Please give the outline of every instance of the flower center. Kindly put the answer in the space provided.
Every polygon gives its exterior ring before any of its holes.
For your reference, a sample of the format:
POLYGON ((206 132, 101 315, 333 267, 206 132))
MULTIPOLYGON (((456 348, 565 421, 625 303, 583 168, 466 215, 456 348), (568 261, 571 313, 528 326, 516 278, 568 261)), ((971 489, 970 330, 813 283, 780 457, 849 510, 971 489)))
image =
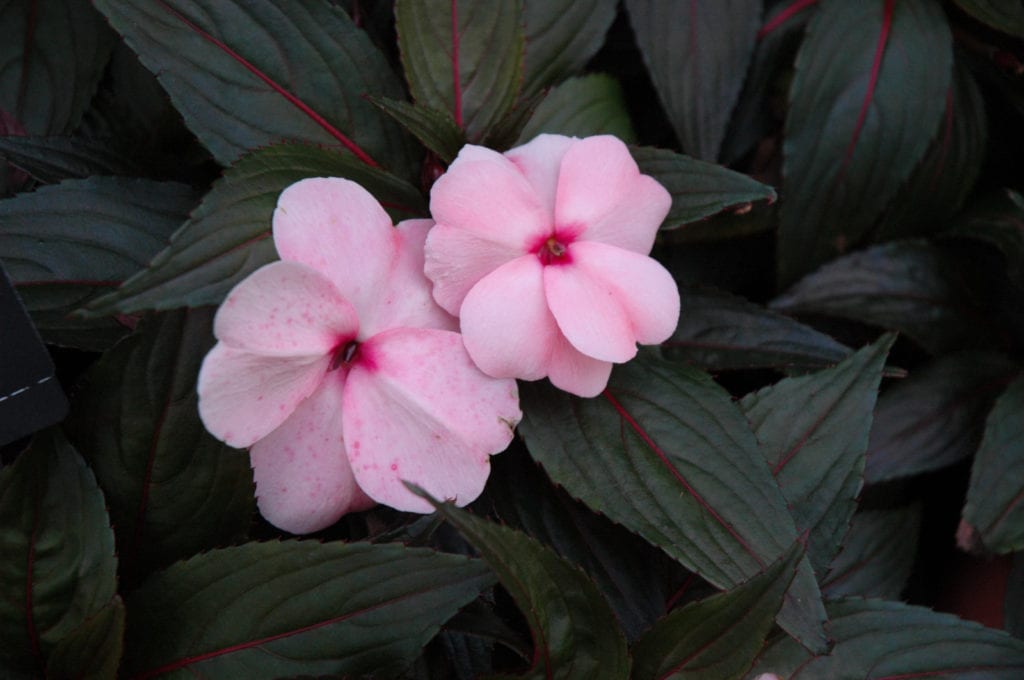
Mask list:
POLYGON ((339 344, 334 351, 332 359, 328 369, 329 372, 334 371, 343 365, 349 367, 358 358, 359 342, 352 340, 347 342, 339 344))
POLYGON ((563 243, 557 236, 551 236, 542 243, 536 252, 543 265, 559 264, 567 262, 569 257, 567 244, 563 243))

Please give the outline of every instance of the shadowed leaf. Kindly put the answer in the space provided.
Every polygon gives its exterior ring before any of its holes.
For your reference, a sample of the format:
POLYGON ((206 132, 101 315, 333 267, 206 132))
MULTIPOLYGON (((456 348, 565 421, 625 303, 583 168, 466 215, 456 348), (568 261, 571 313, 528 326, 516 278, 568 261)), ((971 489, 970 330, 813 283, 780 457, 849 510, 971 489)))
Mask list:
POLYGON ((822 582, 823 594, 831 600, 847 596, 874 597, 899 600, 911 574, 916 556, 921 519, 921 507, 916 505, 890 510, 861 511, 854 515, 842 549, 832 562, 822 582))
POLYGON ((622 87, 616 79, 603 74, 592 74, 567 80, 551 90, 538 106, 520 134, 518 143, 522 145, 542 133, 549 133, 580 137, 601 134, 611 134, 628 143, 636 138, 627 109, 622 87))
POLYGON ((525 0, 523 15, 525 34, 524 80, 522 98, 529 99, 545 88, 557 84, 581 70, 601 46, 616 14, 617 0, 525 0))
MULTIPOLYGON (((595 510, 638 534, 714 584, 728 589, 760 572, 794 542, 797 534, 783 497, 746 422, 726 392, 700 371, 644 356, 615 368, 607 390, 595 399, 579 399, 542 384, 522 384, 524 419, 519 428, 532 456, 543 465, 551 479, 595 510)), ((823 613, 810 565, 804 560, 780 616, 780 624, 812 649, 824 650, 823 613)))
POLYGON ((118 595, 110 603, 61 640, 48 660, 47 678, 91 678, 97 680, 115 680, 123 652, 125 621, 124 604, 118 595))
POLYGON ((249 543, 200 555, 155 574, 127 598, 128 626, 124 672, 136 678, 269 678, 309 675, 394 676, 410 665, 446 620, 494 581, 482 561, 403 546, 287 541, 275 543, 249 543))

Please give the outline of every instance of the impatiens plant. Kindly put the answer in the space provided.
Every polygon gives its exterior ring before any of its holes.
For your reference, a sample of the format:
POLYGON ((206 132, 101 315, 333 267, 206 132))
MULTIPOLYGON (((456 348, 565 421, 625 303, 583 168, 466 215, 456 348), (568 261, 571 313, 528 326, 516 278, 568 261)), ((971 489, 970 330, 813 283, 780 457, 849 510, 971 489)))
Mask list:
POLYGON ((0 5, 0 645, 0 678, 527 678, 766 680, 1024 677, 1024 231, 1024 15, 1017 3, 968 0, 8 0, 0 5))

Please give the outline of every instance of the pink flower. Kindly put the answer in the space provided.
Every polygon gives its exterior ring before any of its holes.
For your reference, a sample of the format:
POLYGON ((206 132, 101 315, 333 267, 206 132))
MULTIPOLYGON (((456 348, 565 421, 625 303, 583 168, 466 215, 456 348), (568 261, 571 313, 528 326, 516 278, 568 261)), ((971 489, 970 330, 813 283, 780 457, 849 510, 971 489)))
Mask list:
POLYGON ((596 396, 606 387, 612 364, 626 362, 636 354, 636 344, 658 344, 676 329, 680 306, 679 290, 670 274, 648 255, 672 201, 667 191, 651 177, 641 174, 625 145, 615 137, 600 136, 578 139, 555 135, 543 135, 503 155, 479 146, 465 146, 445 174, 432 186, 431 211, 437 224, 427 237, 425 272, 434 283, 433 296, 441 306, 460 318, 463 338, 470 356, 487 375, 535 380, 547 376, 555 386, 581 396, 596 396))
POLYGON ((374 501, 407 511, 432 512, 430 504, 406 490, 401 480, 413 481, 434 496, 465 504, 479 496, 489 474, 489 455, 504 450, 521 415, 515 381, 493 379, 480 372, 467 355, 452 318, 434 304, 423 272, 423 246, 430 220, 410 220, 396 226, 370 194, 353 182, 332 177, 303 180, 283 191, 273 217, 273 239, 282 261, 263 266, 234 288, 216 314, 214 332, 219 342, 205 358, 199 378, 200 415, 209 431, 234 447, 249 447, 260 511, 270 522, 287 531, 305 533, 330 525, 346 512, 369 507, 374 501))

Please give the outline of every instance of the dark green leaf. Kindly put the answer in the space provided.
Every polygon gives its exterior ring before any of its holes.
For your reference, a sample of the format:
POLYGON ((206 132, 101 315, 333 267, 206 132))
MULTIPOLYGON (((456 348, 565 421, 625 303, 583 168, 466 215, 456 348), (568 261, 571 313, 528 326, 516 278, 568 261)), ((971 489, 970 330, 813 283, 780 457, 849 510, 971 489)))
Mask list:
POLYGON ((751 62, 750 69, 731 119, 722 147, 721 161, 730 165, 751 151, 758 143, 781 127, 782 117, 778 112, 784 107, 779 103, 785 100, 792 63, 807 22, 812 14, 809 10, 817 4, 817 0, 790 0, 778 3, 768 13, 757 35, 757 44, 751 62))
POLYGON ((912 570, 916 558, 921 515, 921 507, 916 505, 897 509, 862 511, 854 515, 842 549, 832 562, 822 584, 823 593, 827 598, 836 599, 846 596, 878 597, 896 600, 900 598, 912 570))
POLYGON ((830 655, 813 657, 790 640, 781 638, 766 650, 749 678, 761 672, 771 672, 793 680, 850 680, 866 678, 877 680, 903 678, 937 678, 965 680, 1018 680, 1024 672, 1024 642, 1013 639, 1005 633, 921 607, 877 600, 850 599, 829 604, 830 632, 836 643, 830 655))
POLYGON ((864 459, 879 385, 886 356, 896 337, 889 335, 853 354, 837 366, 808 375, 788 378, 745 397, 741 406, 752 426, 771 469, 779 484, 799 533, 808 532, 808 557, 817 574, 823 576, 847 533, 863 481, 864 459))
POLYGON ((350 156, 330 149, 301 145, 279 145, 250 154, 228 170, 205 197, 190 219, 173 235, 169 246, 159 253, 145 270, 129 280, 118 290, 97 300, 89 309, 97 313, 120 312, 218 304, 234 285, 254 270, 277 258, 271 238, 271 219, 279 194, 290 184, 307 177, 328 176, 345 177, 361 184, 387 207, 408 212, 405 216, 413 216, 424 210, 422 199, 414 188, 391 175, 364 165, 350 156))
POLYGON ((820 314, 846 318, 902 332, 933 354, 960 348, 992 345, 1001 338, 991 325, 994 321, 980 308, 984 301, 978 299, 975 265, 960 252, 923 241, 906 241, 880 245, 839 258, 805 277, 771 303, 771 307, 784 312, 799 314, 820 314))
POLYGON ((118 328, 110 319, 88 320, 68 317, 70 313, 139 271, 152 256, 165 246, 172 232, 182 223, 197 198, 190 188, 181 184, 110 177, 97 177, 66 181, 0 202, 0 257, 45 340, 90 349, 109 347, 109 332, 118 328))
POLYGON ((154 575, 127 599, 128 618, 132 622, 127 631, 124 673, 144 677, 191 678, 271 678, 301 675, 337 675, 391 677, 408 667, 444 622, 494 580, 481 560, 401 546, 288 541, 271 543, 250 543, 203 554, 154 575))
POLYGON ((47 677, 56 680, 71 678, 89 678, 97 680, 112 680, 116 678, 123 651, 125 623, 125 611, 121 597, 115 596, 110 603, 61 640, 49 658, 47 668, 47 677))
POLYGON ((520 134, 518 143, 525 143, 542 133, 550 133, 581 137, 600 134, 613 134, 629 144, 636 138, 629 116, 623 91, 619 82, 610 76, 602 74, 593 74, 570 79, 553 88, 538 106, 520 134))
POLYGON ((630 662, 626 642, 612 611, 595 585, 574 565, 560 558, 555 552, 521 533, 487 521, 447 504, 437 503, 431 499, 437 511, 476 547, 516 602, 526 618, 532 634, 535 648, 533 665, 522 678, 605 678, 612 680, 629 678, 630 662))
POLYGON ((998 249, 1004 256, 1009 277, 1019 286, 1024 286, 1024 196, 1015 191, 1007 189, 983 199, 944 233, 948 236, 975 239, 987 243, 998 249))
POLYGON ((784 152, 785 189, 778 243, 779 279, 784 285, 861 242, 871 225, 917 166, 938 130, 951 82, 952 46, 950 31, 940 5, 930 0, 873 0, 856 4, 843 0, 822 0, 807 28, 806 37, 797 57, 786 125, 784 152))
POLYGON ((465 143, 465 134, 455 123, 449 114, 423 105, 415 105, 405 101, 382 98, 371 98, 372 102, 394 119, 419 139, 421 143, 436 154, 447 163, 451 162, 465 143))
POLYGON ((545 88, 558 83, 581 70, 602 45, 616 14, 617 0, 525 0, 523 18, 525 26, 525 45, 523 99, 529 99, 545 88))
POLYGON ((746 176, 715 164, 705 162, 667 150, 645 147, 632 147, 631 151, 642 172, 656 178, 672 195, 672 207, 663 225, 664 229, 672 229, 706 218, 731 208, 749 209, 749 204, 755 201, 774 202, 776 195, 773 189, 746 176))
POLYGON ((32 447, 0 472, 0 641, 0 675, 20 673, 42 676, 46 658, 64 638, 111 601, 116 591, 116 562, 113 536, 102 495, 90 470, 58 431, 50 430, 38 435, 32 447))
POLYGON ((957 5, 976 19, 1000 31, 1024 39, 1024 6, 1003 0, 955 0, 957 5))
POLYGON ((1024 639, 1024 552, 1018 552, 1013 557, 1013 563, 1008 579, 1004 605, 1004 627, 1012 635, 1020 639, 1024 639))
POLYGON ((997 400, 987 420, 983 437, 972 467, 971 479, 963 512, 963 520, 977 532, 977 536, 986 548, 1001 553, 1007 553, 1024 549, 1024 416, 1024 377, 1018 377, 997 400))
POLYGON ((627 0, 626 5, 637 40, 654 84, 682 147, 686 153, 706 161, 717 160, 732 110, 739 95, 756 42, 762 11, 761 0, 726 0, 684 3, 673 0, 627 0))
POLYGON ((731 294, 710 289, 682 290, 682 312, 676 332, 661 346, 666 358, 686 361, 712 371, 753 368, 812 370, 834 365, 850 354, 852 350, 810 327, 731 294))
POLYGON ((1013 378, 1016 366, 1000 353, 963 352, 941 357, 887 389, 879 399, 868 447, 865 481, 870 484, 922 473, 948 466, 973 454, 981 438, 985 418, 994 399, 1013 378))
POLYGON ((200 363, 212 343, 212 310, 186 310, 144 319, 135 334, 108 352, 88 370, 76 395, 66 427, 72 440, 89 462, 105 494, 116 531, 123 578, 129 582, 137 581, 140 575, 200 551, 225 544, 245 533, 254 511, 252 475, 246 453, 232 450, 208 434, 199 419, 195 386, 200 363))
POLYGON ((871 241, 881 241, 936 232, 959 211, 973 188, 984 160, 988 136, 987 116, 982 95, 968 69, 959 63, 954 67, 954 83, 946 98, 944 113, 938 135, 932 142, 927 152, 871 233, 871 241))
MULTIPOLYGON (((521 390, 525 417, 519 428, 533 457, 543 465, 551 479, 598 512, 638 534, 717 586, 733 587, 761 571, 793 543, 797 534, 783 497, 741 412, 723 389, 700 371, 644 356, 616 368, 606 391, 595 399, 577 399, 543 384, 523 384, 521 390)), ((824 615, 810 565, 805 560, 780 615, 780 624, 811 648, 822 650, 826 642, 821 627, 824 615)))
POLYGON ((223 166, 230 165, 247 152, 283 140, 298 140, 344 148, 369 165, 384 164, 399 173, 412 172, 411 148, 398 126, 377 111, 364 95, 402 98, 402 87, 383 56, 341 9, 323 0, 284 5, 268 0, 96 0, 95 4, 159 80, 193 132, 223 166))
POLYGON ((634 645, 632 653, 635 660, 633 678, 637 680, 649 679, 708 680, 740 680, 760 652, 798 567, 803 551, 800 544, 795 544, 786 554, 760 574, 731 590, 685 606, 671 613, 655 624, 647 634, 634 645))
POLYGON ((665 612, 666 604, 689 574, 666 555, 624 528, 593 512, 552 485, 537 465, 521 452, 511 451, 493 459, 493 476, 502 483, 489 485, 486 493, 500 522, 523 532, 557 551, 565 559, 581 567, 594 581, 613 609, 629 640, 635 640, 665 612))
POLYGON ((53 136, 48 137, 14 136, 0 136, 0 155, 10 163, 23 170, 42 183, 53 183, 72 178, 84 178, 94 175, 142 175, 142 167, 114 149, 111 140, 53 136))
POLYGON ((470 141, 478 142, 513 107, 522 82, 523 64, 522 4, 520 0, 474 0, 448 1, 398 0, 395 7, 398 41, 410 90, 417 104, 448 113, 470 141))
POLYGON ((88 2, 37 2, 33 0, 10 0, 0 5, 0 22, 4 39, 0 44, 0 110, 12 115, 31 135, 60 134, 70 132, 78 123, 95 92, 116 38, 88 2))

